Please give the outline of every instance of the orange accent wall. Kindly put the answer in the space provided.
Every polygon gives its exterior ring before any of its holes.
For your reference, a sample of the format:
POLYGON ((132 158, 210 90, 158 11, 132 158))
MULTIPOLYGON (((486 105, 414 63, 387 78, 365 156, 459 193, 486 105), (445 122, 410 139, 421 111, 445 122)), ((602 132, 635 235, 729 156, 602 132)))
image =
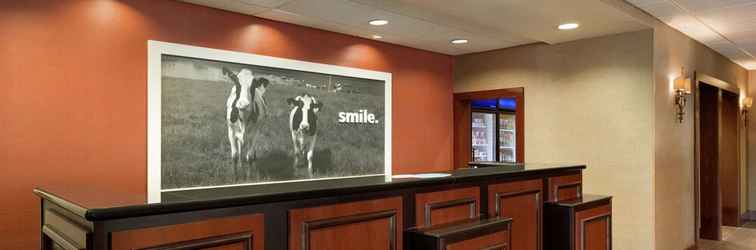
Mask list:
POLYGON ((84 186, 105 192, 111 191, 144 196, 146 192, 146 108, 147 40, 156 40, 382 71, 393 73, 393 142, 394 173, 447 170, 452 168, 452 57, 405 47, 173 1, 161 0, 114 1, 110 0, 75 1, 24 0, 20 1, 0 1, 0 143, 0 197, 3 201, 0 212, 0 249, 38 249, 39 201, 31 192, 34 186, 84 186))

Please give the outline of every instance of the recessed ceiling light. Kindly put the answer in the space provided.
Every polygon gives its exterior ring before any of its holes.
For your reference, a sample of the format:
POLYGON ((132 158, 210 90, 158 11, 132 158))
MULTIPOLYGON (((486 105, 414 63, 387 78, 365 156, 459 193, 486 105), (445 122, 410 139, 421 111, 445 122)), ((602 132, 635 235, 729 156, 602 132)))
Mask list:
POLYGON ((570 30, 578 28, 580 25, 577 23, 563 23, 565 24, 560 24, 558 27, 559 30, 570 30))
POLYGON ((372 38, 375 39, 381 39, 384 38, 380 35, 372 35, 372 38))
POLYGON ((380 26, 388 24, 389 22, 388 20, 380 19, 375 19, 377 20, 373 20, 369 21, 369 24, 375 26, 380 26))
POLYGON ((454 39, 450 41, 452 44, 465 44, 469 42, 467 39, 454 39))

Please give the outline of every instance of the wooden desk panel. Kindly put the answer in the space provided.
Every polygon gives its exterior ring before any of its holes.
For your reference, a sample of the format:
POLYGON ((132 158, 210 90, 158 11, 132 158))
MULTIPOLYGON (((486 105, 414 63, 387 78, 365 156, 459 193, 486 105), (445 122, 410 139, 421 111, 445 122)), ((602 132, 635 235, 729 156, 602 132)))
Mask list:
POLYGON ((511 224, 512 220, 508 218, 477 218, 473 219, 467 219, 446 224, 442 224, 429 227, 412 229, 407 232, 410 249, 425 250, 505 250, 510 249, 511 229, 511 224))
POLYGON ((575 249, 582 250, 611 250, 611 205, 604 205, 598 207, 576 212, 575 215, 575 249))
POLYGON ((510 235, 509 231, 501 231, 496 233, 482 236, 467 240, 454 243, 448 245, 445 250, 509 250, 508 246, 509 240, 510 242, 509 235, 510 235))
POLYGON ((542 211, 543 181, 540 179, 529 180, 503 183, 490 185, 488 188, 488 196, 489 211, 493 211, 493 216, 512 218, 512 231, 511 248, 519 250, 541 250, 541 233, 542 211))
POLYGON ((574 199, 580 198, 582 195, 582 174, 576 174, 572 175, 567 175, 563 176, 549 177, 547 182, 548 186, 548 194, 549 196, 547 202, 555 202, 574 199))
POLYGON ((480 213, 480 190, 477 186, 475 187, 461 188, 432 192, 416 194, 415 198, 416 208, 416 226, 423 227, 447 223, 455 221, 478 217, 480 213))
POLYGON ((545 215, 544 228, 546 229, 544 239, 546 245, 546 249, 553 250, 611 250, 612 246, 611 231, 611 196, 592 195, 588 194, 579 199, 569 200, 556 203, 545 203, 545 215))
POLYGON ((398 197, 386 198, 330 205, 289 210, 289 250, 349 250, 353 249, 376 250, 402 250, 403 227, 402 198, 398 197))
POLYGON ((227 250, 238 249, 243 250, 264 249, 264 218, 262 214, 253 214, 241 216, 212 219, 189 223, 124 231, 112 233, 111 249, 116 250, 138 249, 153 250, 184 249, 210 249, 227 250))

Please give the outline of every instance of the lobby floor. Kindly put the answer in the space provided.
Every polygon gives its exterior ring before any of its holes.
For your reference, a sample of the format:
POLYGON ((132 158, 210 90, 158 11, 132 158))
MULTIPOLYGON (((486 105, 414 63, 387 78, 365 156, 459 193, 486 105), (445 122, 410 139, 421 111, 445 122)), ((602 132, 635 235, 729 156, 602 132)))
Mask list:
POLYGON ((740 227, 722 227, 722 241, 718 241, 700 240, 698 250, 756 250, 756 222, 750 222, 740 227))

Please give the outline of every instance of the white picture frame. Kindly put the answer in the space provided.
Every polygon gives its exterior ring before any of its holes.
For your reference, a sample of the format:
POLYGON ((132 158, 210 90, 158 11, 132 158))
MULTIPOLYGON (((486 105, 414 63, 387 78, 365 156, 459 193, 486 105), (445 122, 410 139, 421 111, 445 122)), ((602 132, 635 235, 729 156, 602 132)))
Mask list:
MULTIPOLYGON (((162 55, 169 55, 235 63, 311 72, 383 81, 385 85, 385 101, 384 106, 385 110, 384 127, 385 132, 384 149, 384 175, 390 179, 392 162, 391 154, 392 150, 391 135, 392 88, 391 73, 318 63, 231 51, 149 40, 148 45, 148 53, 147 111, 147 203, 161 203, 161 193, 166 190, 162 189, 161 155, 162 81, 162 55)), ((199 189, 251 185, 260 185, 278 183, 361 177, 369 175, 312 179, 270 182, 264 182, 214 186, 192 187, 183 189, 199 189)), ((177 191, 173 189, 169 191, 177 191)))

